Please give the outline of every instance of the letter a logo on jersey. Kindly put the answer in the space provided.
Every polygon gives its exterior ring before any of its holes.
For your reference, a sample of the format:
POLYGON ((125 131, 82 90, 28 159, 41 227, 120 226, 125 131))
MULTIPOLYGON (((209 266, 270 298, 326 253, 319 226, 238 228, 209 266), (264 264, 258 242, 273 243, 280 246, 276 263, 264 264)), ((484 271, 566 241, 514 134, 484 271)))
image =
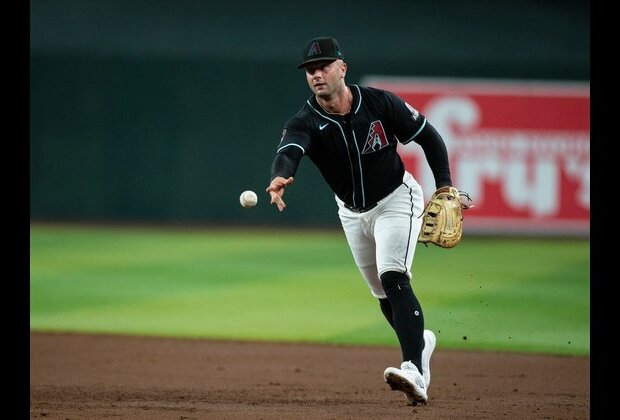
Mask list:
POLYGON ((378 151, 389 144, 383 127, 381 122, 382 121, 378 120, 371 123, 369 131, 364 148, 362 151, 362 154, 366 154, 378 151))
POLYGON ((319 45, 317 41, 313 42, 308 51, 307 56, 311 56, 319 54, 321 54, 321 50, 319 45))

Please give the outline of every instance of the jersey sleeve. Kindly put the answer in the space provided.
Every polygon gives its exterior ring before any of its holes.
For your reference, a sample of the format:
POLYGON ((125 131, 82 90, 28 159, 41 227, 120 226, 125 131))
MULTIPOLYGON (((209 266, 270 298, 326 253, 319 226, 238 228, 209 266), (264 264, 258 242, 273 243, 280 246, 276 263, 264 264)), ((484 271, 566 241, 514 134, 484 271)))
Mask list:
POLYGON ((431 124, 427 122, 426 117, 421 114, 412 106, 393 93, 387 92, 388 105, 391 109, 392 115, 394 119, 395 135, 402 144, 407 144, 413 141, 421 145, 428 163, 431 169, 435 179, 436 187, 448 186, 452 185, 449 162, 446 145, 439 134, 431 124))
POLYGON ((304 156, 309 151, 311 144, 310 140, 311 138, 309 129, 306 126, 301 118, 294 116, 285 123, 281 138, 277 148, 276 153, 280 153, 285 150, 291 148, 299 149, 304 156))
POLYGON ((295 175, 300 161, 310 147, 310 134, 304 127, 303 120, 297 117, 293 117, 286 122, 271 167, 271 171, 270 182, 277 176, 281 176, 285 178, 295 175))
POLYGON ((399 142, 403 144, 407 144, 417 138, 424 128, 427 122, 425 116, 422 114, 412 106, 404 101, 392 92, 386 92, 387 104, 394 123, 395 130, 395 134, 399 142))

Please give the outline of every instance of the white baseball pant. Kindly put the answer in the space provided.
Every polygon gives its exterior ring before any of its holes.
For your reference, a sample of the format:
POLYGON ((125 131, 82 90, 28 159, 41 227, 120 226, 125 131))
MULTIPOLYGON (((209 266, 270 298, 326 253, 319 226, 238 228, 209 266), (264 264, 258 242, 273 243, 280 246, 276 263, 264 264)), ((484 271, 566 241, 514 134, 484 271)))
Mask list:
POLYGON ((378 202, 377 206, 366 212, 360 213, 347 209, 339 198, 335 197, 339 208, 338 213, 345 234, 355 262, 370 289, 372 295, 377 298, 387 298, 380 277, 385 271, 394 271, 405 273, 411 280, 411 268, 413 261, 418 237, 422 222, 421 216, 424 206, 424 201, 421 187, 411 174, 406 171, 403 177, 403 183, 390 194, 378 202))

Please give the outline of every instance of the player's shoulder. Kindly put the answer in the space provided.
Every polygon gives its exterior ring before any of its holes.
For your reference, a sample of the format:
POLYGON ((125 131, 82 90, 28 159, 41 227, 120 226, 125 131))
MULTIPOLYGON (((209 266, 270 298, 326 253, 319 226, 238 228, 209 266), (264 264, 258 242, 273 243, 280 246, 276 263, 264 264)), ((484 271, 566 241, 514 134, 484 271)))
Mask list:
POLYGON ((313 113, 310 105, 308 100, 303 104, 299 110, 288 119, 285 125, 290 126, 305 126, 310 125, 315 117, 313 113))
POLYGON ((394 93, 386 90, 370 86, 352 85, 352 88, 357 89, 361 92, 360 93, 364 99, 374 102, 379 102, 384 103, 394 97, 394 93))
POLYGON ((362 99, 362 103, 365 103, 365 106, 368 106, 378 110, 391 109, 400 102, 398 97, 392 92, 382 89, 370 86, 364 86, 352 85, 353 90, 358 88, 362 99))
POLYGON ((353 84, 354 85, 350 85, 355 88, 360 89, 360 91, 365 92, 371 94, 379 94, 386 91, 382 89, 367 85, 363 85, 353 84))
POLYGON ((352 85, 352 87, 360 90, 360 92, 366 95, 375 97, 379 98, 384 97, 390 93, 389 91, 371 86, 363 85, 352 85))

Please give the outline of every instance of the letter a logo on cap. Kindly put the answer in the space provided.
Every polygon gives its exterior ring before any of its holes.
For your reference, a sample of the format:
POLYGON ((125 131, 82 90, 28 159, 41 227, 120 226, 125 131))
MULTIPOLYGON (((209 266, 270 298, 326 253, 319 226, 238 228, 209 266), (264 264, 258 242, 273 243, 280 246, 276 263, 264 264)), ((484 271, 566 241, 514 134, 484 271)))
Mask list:
POLYGON ((319 45, 317 41, 314 41, 310 47, 308 51, 307 56, 311 56, 319 54, 321 54, 321 50, 319 45))

